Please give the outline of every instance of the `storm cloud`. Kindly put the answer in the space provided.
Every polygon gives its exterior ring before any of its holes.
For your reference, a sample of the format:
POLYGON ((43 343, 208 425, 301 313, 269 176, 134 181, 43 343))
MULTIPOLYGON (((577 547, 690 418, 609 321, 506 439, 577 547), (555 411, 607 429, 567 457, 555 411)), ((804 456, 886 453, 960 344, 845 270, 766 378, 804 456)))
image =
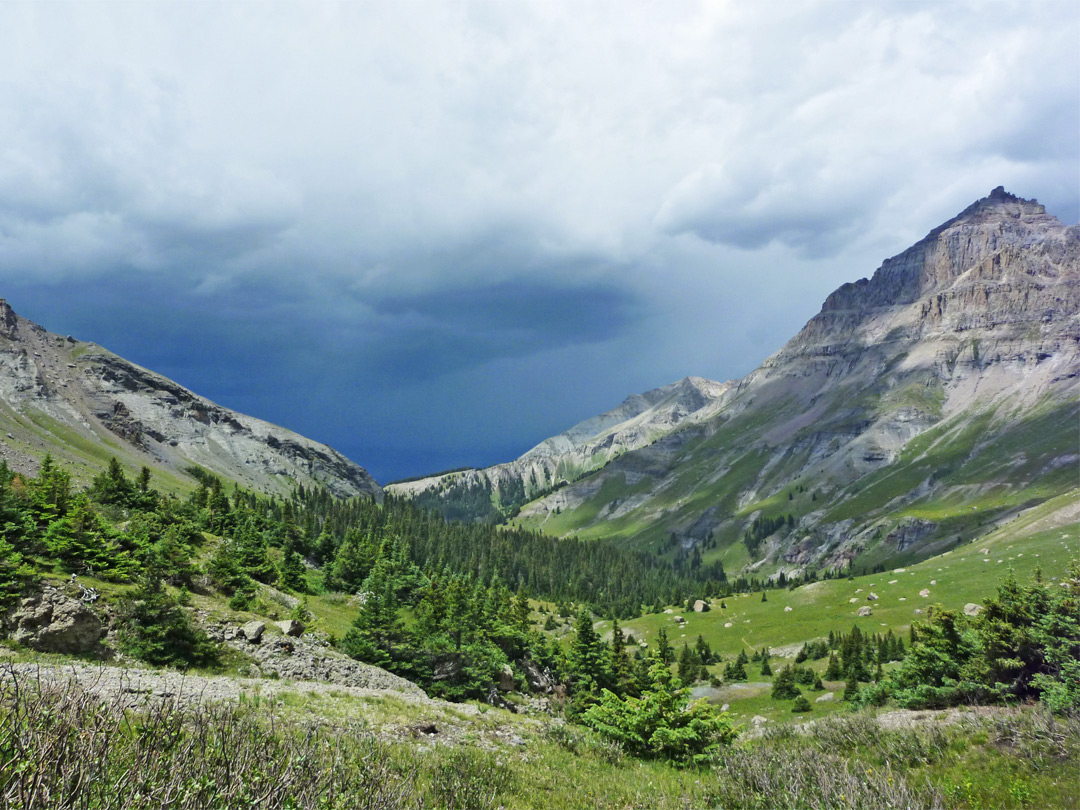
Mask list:
POLYGON ((328 441, 386 480, 439 467, 501 460, 635 392, 693 373, 722 379, 745 374, 794 333, 835 286, 862 276, 997 185, 1040 201, 1067 223, 1080 217, 1079 13, 1067 2, 670 2, 146 3, 91 3, 0 4, 0 295, 47 328, 97 341, 216 400, 328 441))

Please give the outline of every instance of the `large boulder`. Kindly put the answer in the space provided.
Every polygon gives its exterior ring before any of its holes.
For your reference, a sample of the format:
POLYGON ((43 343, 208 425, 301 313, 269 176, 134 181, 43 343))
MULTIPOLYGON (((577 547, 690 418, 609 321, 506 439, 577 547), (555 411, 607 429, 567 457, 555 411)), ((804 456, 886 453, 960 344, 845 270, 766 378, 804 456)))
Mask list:
POLYGON ((99 651, 101 641, 106 631, 96 612, 86 604, 68 595, 58 588, 46 585, 40 593, 23 598, 9 615, 6 622, 12 640, 36 651, 71 654, 85 654, 99 651))
POLYGON ((548 694, 552 692, 555 687, 556 683, 554 678, 549 671, 541 667, 535 662, 529 659, 520 659, 518 664, 524 675, 529 687, 532 691, 544 694, 548 694))
POLYGON ((276 626, 287 636, 294 637, 300 637, 306 628, 303 623, 293 619, 284 620, 276 622, 276 626))
POLYGON ((963 609, 964 614, 968 616, 978 616, 982 610, 982 606, 974 603, 966 603, 963 609))
POLYGON ((498 675, 496 684, 499 691, 506 692, 512 691, 515 686, 515 680, 512 668, 508 665, 504 665, 498 675))
POLYGON ((857 612, 857 616, 862 617, 868 617, 872 615, 872 608, 869 606, 864 606, 859 608, 857 612))
POLYGON ((250 643, 258 643, 261 639, 266 627, 264 622, 256 620, 252 620, 245 624, 240 630, 243 637, 250 643))

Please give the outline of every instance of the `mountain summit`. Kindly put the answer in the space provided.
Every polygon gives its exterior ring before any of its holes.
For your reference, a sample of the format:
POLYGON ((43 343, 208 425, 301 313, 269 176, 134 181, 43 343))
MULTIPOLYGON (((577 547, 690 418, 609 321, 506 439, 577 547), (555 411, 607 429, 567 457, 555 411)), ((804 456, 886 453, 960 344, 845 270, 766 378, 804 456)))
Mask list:
MULTIPOLYGON (((1080 226, 1066 227, 1035 201, 1014 196, 999 187, 878 268, 872 277, 840 286, 796 336, 741 381, 711 385, 708 401, 679 422, 669 421, 649 439, 626 444, 592 471, 580 466, 567 484, 521 507, 519 523, 556 534, 615 538, 655 550, 698 547, 707 561, 720 558, 730 570, 787 571, 859 561, 873 564, 927 555, 974 536, 1035 506, 1063 519, 1080 512, 1078 420, 1080 411, 1080 226)), ((512 464, 579 453, 575 429, 545 442, 512 464)), ((607 429, 607 415, 583 423, 584 447, 593 447, 607 429)))
POLYGON ((13 469, 33 472, 46 451, 63 459, 82 477, 91 477, 114 455, 130 466, 146 465, 164 474, 179 474, 192 463, 258 491, 285 494, 298 484, 323 486, 336 495, 382 495, 377 482, 362 468, 330 448, 288 430, 219 406, 170 380, 127 361, 97 345, 54 334, 16 314, 4 299, 0 299, 0 430, 4 435, 0 455, 13 469))

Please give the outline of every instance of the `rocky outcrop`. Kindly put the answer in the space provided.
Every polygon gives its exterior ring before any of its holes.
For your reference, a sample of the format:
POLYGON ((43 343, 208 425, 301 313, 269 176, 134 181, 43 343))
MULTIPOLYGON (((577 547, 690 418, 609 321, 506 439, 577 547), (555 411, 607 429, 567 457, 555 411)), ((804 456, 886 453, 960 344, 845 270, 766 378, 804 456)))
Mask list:
POLYGON ((347 687, 395 691, 410 695, 423 696, 423 690, 415 684, 377 667, 361 663, 331 648, 325 638, 308 634, 298 638, 285 635, 269 634, 262 622, 253 621, 240 627, 219 625, 206 628, 210 637, 229 646, 254 660, 262 676, 272 675, 282 678, 300 681, 323 682, 347 687), (261 625, 261 631, 253 625, 261 625))
POLYGON ((9 613, 4 622, 11 640, 36 651, 69 654, 88 654, 101 652, 100 643, 106 632, 101 620, 93 608, 56 587, 46 585, 40 592, 23 598, 9 613))
POLYGON ((144 465, 180 473, 193 464, 253 489, 271 493, 289 493, 297 484, 322 486, 338 496, 368 495, 381 498, 381 489, 366 471, 329 447, 272 424, 224 408, 155 373, 127 361, 94 344, 52 334, 15 314, 11 307, 0 298, 0 401, 25 419, 11 419, 0 413, 0 425, 10 437, 0 450, 12 468, 33 473, 45 450, 93 469, 101 465, 101 459, 80 449, 88 443, 112 445, 126 466, 144 465))

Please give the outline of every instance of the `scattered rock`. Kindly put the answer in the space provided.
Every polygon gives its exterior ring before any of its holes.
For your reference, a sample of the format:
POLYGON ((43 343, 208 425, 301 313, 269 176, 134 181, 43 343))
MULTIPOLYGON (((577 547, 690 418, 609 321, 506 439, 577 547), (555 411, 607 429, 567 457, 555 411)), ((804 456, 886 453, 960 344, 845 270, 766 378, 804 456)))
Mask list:
POLYGON ((506 692, 512 691, 515 686, 515 680, 512 668, 508 664, 503 666, 497 677, 497 687, 499 691, 506 692))
POLYGON ((872 592, 870 593, 869 593, 867 597, 866 597, 868 601, 875 601, 879 598, 877 594, 872 592))
POLYGON ((856 597, 851 597, 853 598, 849 599, 849 603, 854 604, 859 602, 859 599, 856 597))
POLYGON ((264 622, 256 620, 251 620, 240 628, 240 632, 247 641, 254 644, 260 641, 265 630, 266 626, 264 622))
POLYGON ((930 585, 933 586, 937 584, 936 581, 937 580, 931 580, 930 585))
POLYGON ((768 722, 768 718, 766 718, 760 715, 756 715, 751 719, 751 723, 755 726, 759 727, 763 725, 768 722))
POLYGON ((980 550, 980 553, 984 555, 988 555, 989 554, 989 550, 988 548, 984 548, 980 550))
POLYGON ((784 611, 785 612, 792 612, 793 608, 790 606, 785 606, 784 611))
POLYGON ((922 589, 919 593, 920 597, 927 598, 931 595, 929 589, 922 589))
POLYGON ((906 597, 901 597, 900 596, 899 601, 906 601, 906 597))
POLYGON ((728 622, 724 624, 725 629, 726 628, 729 628, 733 626, 733 624, 732 622, 728 622))
POLYGON ((923 610, 919 609, 915 609, 914 611, 914 615, 921 615, 923 614, 923 610))
POLYGON ((857 616, 862 617, 867 617, 872 615, 872 608, 869 606, 864 606, 859 608, 857 612, 857 616))
POLYGON ((685 623, 685 618, 680 615, 677 615, 673 617, 673 619, 676 623, 685 623))
POLYGON ((970 616, 977 616, 982 610, 982 606, 974 603, 967 603, 964 607, 963 611, 965 615, 970 616))
POLYGON ((899 581, 895 579, 889 581, 888 584, 895 584, 899 581))
POLYGON ((287 636, 294 637, 300 637, 306 628, 303 623, 292 619, 279 621, 274 624, 287 636))
POLYGON ((98 651, 100 643, 106 632, 97 614, 92 608, 55 587, 45 586, 40 593, 23 598, 9 615, 5 623, 10 630, 10 636, 13 641, 35 650, 45 652, 72 654, 84 654, 98 651))
POLYGON ((816 698, 815 702, 829 702, 834 700, 835 696, 833 692, 827 692, 821 695, 816 698))
POLYGON ((721 707, 721 711, 725 711, 725 712, 729 710, 730 706, 728 703, 724 703, 721 707))

